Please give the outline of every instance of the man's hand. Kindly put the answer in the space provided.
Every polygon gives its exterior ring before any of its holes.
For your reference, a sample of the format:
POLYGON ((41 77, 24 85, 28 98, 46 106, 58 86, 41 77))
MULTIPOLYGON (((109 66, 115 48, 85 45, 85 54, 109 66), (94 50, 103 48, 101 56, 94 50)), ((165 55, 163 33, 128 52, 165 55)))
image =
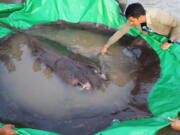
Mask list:
POLYGON ((173 44, 171 43, 166 42, 161 45, 161 49, 166 50, 173 44))
POLYGON ((109 46, 105 45, 100 49, 99 53, 101 54, 105 54, 107 52, 108 48, 108 47, 109 46))
POLYGON ((0 135, 17 135, 17 133, 12 129, 15 128, 15 126, 10 124, 8 124, 0 128, 0 135))
POLYGON ((171 125, 171 127, 175 130, 176 130, 180 131, 180 120, 178 119, 169 118, 167 119, 173 122, 171 125))

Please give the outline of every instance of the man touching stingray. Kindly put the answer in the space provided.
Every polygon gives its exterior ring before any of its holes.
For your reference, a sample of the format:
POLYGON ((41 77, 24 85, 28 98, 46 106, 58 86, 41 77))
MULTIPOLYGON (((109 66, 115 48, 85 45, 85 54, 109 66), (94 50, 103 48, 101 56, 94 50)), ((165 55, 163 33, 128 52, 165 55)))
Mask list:
POLYGON ((169 48, 172 44, 174 42, 180 42, 180 20, 179 20, 175 17, 161 10, 157 9, 155 9, 147 11, 144 8, 140 3, 133 3, 128 6, 125 12, 125 15, 128 20, 126 24, 116 32, 114 33, 112 37, 110 37, 106 44, 100 49, 100 53, 106 53, 109 47, 117 41, 131 29, 131 27, 135 26, 143 33, 147 34, 150 32, 155 32, 161 35, 168 37, 169 39, 161 45, 161 49, 165 50, 169 48))

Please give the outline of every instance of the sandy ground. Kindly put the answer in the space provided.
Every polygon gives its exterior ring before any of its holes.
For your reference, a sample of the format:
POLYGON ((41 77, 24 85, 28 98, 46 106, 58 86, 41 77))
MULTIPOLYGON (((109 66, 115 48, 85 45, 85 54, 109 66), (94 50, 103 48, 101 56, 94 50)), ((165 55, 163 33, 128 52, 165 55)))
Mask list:
POLYGON ((126 4, 126 6, 131 3, 138 2, 142 3, 147 10, 149 9, 156 8, 160 8, 162 10, 169 12, 170 14, 175 16, 179 18, 180 20, 180 1, 178 0, 126 0, 127 1, 123 0, 119 0, 121 4, 122 3, 127 3, 126 4))

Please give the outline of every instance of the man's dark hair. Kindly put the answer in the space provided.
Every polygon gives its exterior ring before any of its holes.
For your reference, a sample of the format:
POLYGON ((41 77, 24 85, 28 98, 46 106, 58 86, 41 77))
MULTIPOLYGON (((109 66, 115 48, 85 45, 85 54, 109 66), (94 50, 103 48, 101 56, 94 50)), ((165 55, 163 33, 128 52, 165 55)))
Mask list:
POLYGON ((138 18, 142 15, 145 15, 146 12, 143 6, 139 3, 132 3, 134 4, 130 4, 127 8, 125 12, 126 19, 127 18, 131 17, 138 18))

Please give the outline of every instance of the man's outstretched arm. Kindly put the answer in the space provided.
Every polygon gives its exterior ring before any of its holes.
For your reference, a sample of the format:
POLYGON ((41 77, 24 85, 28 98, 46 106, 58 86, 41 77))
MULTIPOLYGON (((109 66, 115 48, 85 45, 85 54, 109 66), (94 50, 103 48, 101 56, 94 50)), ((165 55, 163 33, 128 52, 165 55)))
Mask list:
POLYGON ((100 49, 100 53, 106 53, 109 47, 116 42, 129 31, 132 26, 130 25, 129 21, 116 32, 112 35, 104 46, 100 49))

